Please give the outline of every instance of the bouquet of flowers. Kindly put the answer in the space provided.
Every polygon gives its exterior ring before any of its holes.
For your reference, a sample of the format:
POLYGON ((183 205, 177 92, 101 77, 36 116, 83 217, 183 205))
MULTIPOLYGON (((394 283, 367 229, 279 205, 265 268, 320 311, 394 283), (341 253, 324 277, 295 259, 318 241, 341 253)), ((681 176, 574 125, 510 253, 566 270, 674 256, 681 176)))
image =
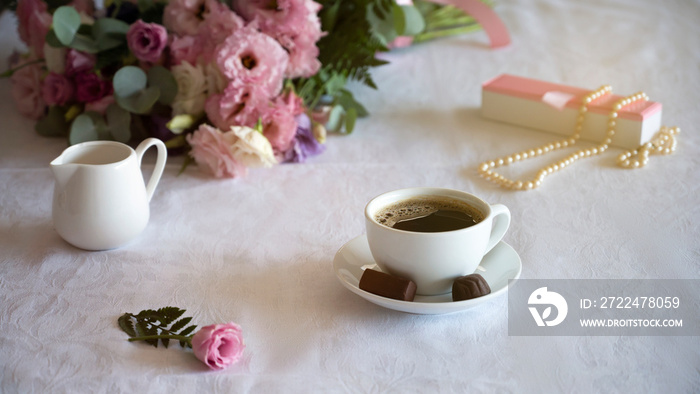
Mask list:
POLYGON ((478 28, 478 23, 455 7, 410 0, 198 0, 106 0, 103 8, 97 9, 91 0, 21 0, 9 6, 17 12, 19 38, 27 45, 27 53, 13 55, 6 75, 12 79, 12 94, 21 115, 37 120, 36 131, 42 135, 66 137, 70 144, 99 139, 111 139, 127 143, 154 136, 163 140, 172 152, 188 152, 183 168, 194 160, 200 168, 216 177, 236 177, 244 175, 250 167, 267 167, 286 162, 301 162, 324 151, 326 131, 350 133, 357 118, 368 113, 345 86, 350 79, 375 87, 369 69, 386 63, 374 56, 390 48, 449 34, 454 34, 478 28))

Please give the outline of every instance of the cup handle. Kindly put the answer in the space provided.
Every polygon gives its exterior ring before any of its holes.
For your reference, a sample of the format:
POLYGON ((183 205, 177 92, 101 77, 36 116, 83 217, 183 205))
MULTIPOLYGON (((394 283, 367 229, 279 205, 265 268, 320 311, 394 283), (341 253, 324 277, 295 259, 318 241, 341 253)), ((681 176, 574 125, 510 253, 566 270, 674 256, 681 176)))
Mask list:
POLYGON ((485 253, 486 254, 498 244, 504 236, 510 225, 511 215, 509 209, 504 205, 500 204, 490 205, 491 211, 492 229, 485 253))
POLYGON ((167 150, 164 143, 160 140, 155 138, 147 138, 140 143, 135 150, 138 158, 139 168, 141 167, 142 158, 146 150, 155 145, 157 148, 158 154, 156 163, 152 174, 147 185, 146 190, 149 203, 151 199, 162 175, 167 158, 167 150))

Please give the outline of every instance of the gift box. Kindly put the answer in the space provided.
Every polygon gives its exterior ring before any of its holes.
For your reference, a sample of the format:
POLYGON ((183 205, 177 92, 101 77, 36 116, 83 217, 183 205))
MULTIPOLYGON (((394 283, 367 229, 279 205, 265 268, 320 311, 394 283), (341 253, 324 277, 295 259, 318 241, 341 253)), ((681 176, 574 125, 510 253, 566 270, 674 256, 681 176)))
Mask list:
MULTIPOLYGON (((482 116, 494 120, 568 136, 572 136, 583 97, 595 89, 585 89, 511 75, 503 74, 482 84, 482 116)), ((662 106, 659 102, 643 101, 626 106, 618 112, 616 132, 611 145, 628 149, 634 149, 646 142, 659 130, 661 122, 662 106)), ((605 140, 609 115, 615 102, 623 97, 618 95, 607 95, 596 100, 589 104, 581 134, 581 139, 597 143, 605 140)))

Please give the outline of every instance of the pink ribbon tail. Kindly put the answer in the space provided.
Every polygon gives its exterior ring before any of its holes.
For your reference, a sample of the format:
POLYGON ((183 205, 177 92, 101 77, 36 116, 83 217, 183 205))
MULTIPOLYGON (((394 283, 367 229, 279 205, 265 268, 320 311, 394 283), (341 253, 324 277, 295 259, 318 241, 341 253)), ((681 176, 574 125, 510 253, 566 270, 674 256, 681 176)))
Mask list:
POLYGON ((451 5, 461 9, 476 20, 481 26, 489 37, 491 48, 500 48, 510 45, 510 35, 505 25, 496 13, 490 7, 478 0, 428 0, 434 3, 446 5, 451 5))

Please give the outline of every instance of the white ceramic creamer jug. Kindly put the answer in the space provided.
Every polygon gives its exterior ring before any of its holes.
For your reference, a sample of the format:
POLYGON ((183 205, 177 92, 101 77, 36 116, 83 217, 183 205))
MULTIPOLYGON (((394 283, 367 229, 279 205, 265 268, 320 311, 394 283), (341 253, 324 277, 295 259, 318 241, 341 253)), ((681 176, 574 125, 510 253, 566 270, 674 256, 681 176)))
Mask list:
POLYGON ((111 141, 96 141, 77 144, 68 148, 57 158, 49 164, 56 178, 53 200, 53 221, 55 229, 61 237, 74 246, 88 250, 105 250, 120 247, 140 234, 149 222, 149 203, 162 174, 167 157, 167 151, 163 141, 150 137, 139 144, 136 150, 122 143, 111 141), (153 145, 157 146, 158 156, 152 175, 146 187, 140 168, 144 152, 153 145))

